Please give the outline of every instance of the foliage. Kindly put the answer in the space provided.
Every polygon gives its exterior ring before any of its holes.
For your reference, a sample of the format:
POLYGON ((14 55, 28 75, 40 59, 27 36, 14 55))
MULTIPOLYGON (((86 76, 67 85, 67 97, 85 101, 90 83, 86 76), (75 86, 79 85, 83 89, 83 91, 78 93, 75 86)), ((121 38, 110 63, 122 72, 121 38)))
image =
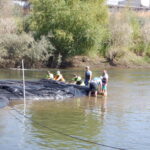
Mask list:
POLYGON ((122 14, 112 14, 110 18, 109 23, 108 30, 109 36, 107 36, 108 45, 106 50, 105 51, 104 55, 109 62, 111 62, 111 64, 115 64, 118 60, 122 58, 128 50, 132 42, 132 29, 128 21, 128 19, 124 13, 120 13, 122 14))
POLYGON ((0 36, 0 51, 1 51, 3 55, 1 55, 1 60, 6 60, 6 62, 11 62, 11 63, 15 68, 19 63, 20 65, 21 60, 24 59, 26 60, 26 67, 30 67, 37 63, 38 62, 46 61, 51 54, 52 53, 48 53, 47 49, 48 49, 50 44, 48 40, 44 37, 42 37, 42 39, 38 41, 35 41, 33 37, 29 34, 24 33, 20 34, 15 34, 15 33, 13 34, 6 34, 2 36, 0 36))
POLYGON ((69 57, 80 55, 96 56, 102 55, 113 65, 122 63, 126 64, 131 62, 136 64, 146 62, 150 62, 150 16, 139 15, 139 12, 134 12, 127 9, 121 11, 111 12, 108 19, 107 8, 104 3, 104 0, 30 0, 32 3, 32 8, 30 14, 23 16, 21 8, 14 6, 11 0, 0 0, 0 63, 0 67, 15 67, 20 65, 21 59, 25 59, 27 67, 34 67, 44 65, 55 67, 59 67, 69 57))
POLYGON ((109 31, 108 29, 109 35, 106 40, 107 42, 108 40, 108 45, 106 50, 105 51, 105 56, 107 59, 109 61, 113 63, 119 61, 121 62, 122 58, 123 59, 127 62, 126 60, 134 62, 140 62, 140 57, 136 57, 135 55, 140 56, 145 57, 145 56, 149 57, 150 51, 150 36, 149 21, 146 21, 149 19, 142 17, 142 18, 137 15, 137 13, 131 11, 126 9, 125 11, 120 12, 113 14, 111 14, 109 22, 109 31), (135 61, 133 61, 129 55, 134 57, 135 61), (130 53, 134 52, 136 55, 132 54, 130 53), (128 59, 124 59, 125 56, 128 59))
POLYGON ((133 33, 132 34, 132 41, 133 41, 132 43, 131 50, 135 52, 136 54, 140 56, 141 55, 143 55, 144 49, 144 45, 141 35, 142 37, 141 33, 141 29, 140 22, 138 18, 136 16, 132 15, 130 18, 130 21, 133 33))
POLYGON ((66 57, 82 54, 86 54, 94 50, 96 53, 98 50, 102 40, 102 36, 101 36, 103 28, 102 28, 107 22, 107 10, 103 0, 45 0, 41 1, 37 0, 32 0, 33 8, 31 17, 30 28, 34 31, 36 31, 35 37, 38 38, 42 35, 46 35, 50 32, 53 36, 50 39, 50 40, 54 46, 57 54, 61 54, 63 59, 68 58, 66 57))
POLYGON ((150 59, 150 22, 146 22, 142 27, 141 30, 142 36, 144 47, 144 49, 146 57, 149 57, 150 59))

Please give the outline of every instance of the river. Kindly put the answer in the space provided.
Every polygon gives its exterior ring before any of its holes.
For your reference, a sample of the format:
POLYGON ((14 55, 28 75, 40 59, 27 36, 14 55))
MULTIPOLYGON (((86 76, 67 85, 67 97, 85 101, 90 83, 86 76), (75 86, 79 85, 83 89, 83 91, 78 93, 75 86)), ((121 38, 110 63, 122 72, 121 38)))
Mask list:
MULTIPOLYGON (((34 100, 27 101, 26 114, 26 119, 22 114, 24 109, 22 101, 15 101, 9 104, 14 107, 13 111, 9 106, 0 109, 0 149, 3 150, 73 150, 108 150, 120 148, 134 150, 150 150, 150 70, 146 69, 108 69, 109 76, 108 93, 108 97, 88 98, 88 97, 73 99, 67 99, 63 101, 42 101, 34 100), (89 143, 92 141, 96 143, 89 143)), ((21 79, 22 77, 21 71, 13 70, 0 70, 0 80, 9 79, 21 79)), ((25 70, 25 77, 27 80, 40 79, 45 77, 46 70, 25 70)), ((82 69, 70 69, 62 71, 66 79, 70 79, 73 73, 79 73, 82 77, 84 73, 82 69)), ((94 68, 93 75, 97 76, 101 73, 94 68)), ((51 70, 55 72, 57 70, 51 70)))

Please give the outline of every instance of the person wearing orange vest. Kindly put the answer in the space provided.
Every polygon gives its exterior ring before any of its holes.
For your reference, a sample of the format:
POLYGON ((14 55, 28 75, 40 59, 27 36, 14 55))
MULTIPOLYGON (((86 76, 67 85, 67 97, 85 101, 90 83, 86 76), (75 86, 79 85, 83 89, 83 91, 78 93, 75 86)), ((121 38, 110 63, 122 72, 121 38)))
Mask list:
POLYGON ((64 80, 62 73, 61 75, 60 71, 57 71, 57 73, 55 77, 54 76, 54 80, 58 81, 65 82, 65 78, 64 80))

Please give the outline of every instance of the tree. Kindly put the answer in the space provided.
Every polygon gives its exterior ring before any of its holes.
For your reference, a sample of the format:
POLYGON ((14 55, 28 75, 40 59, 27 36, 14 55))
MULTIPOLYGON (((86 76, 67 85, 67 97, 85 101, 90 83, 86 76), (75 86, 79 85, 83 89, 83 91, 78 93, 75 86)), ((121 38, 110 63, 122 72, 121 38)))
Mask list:
POLYGON ((55 55, 61 55, 63 60, 70 56, 89 53, 89 52, 94 50, 96 52, 98 51, 100 44, 102 40, 102 31, 107 22, 107 8, 104 3, 104 0, 31 0, 32 6, 32 10, 30 20, 30 29, 35 32, 35 37, 38 38, 43 35, 47 35, 50 33, 53 35, 49 38, 55 48, 55 55))

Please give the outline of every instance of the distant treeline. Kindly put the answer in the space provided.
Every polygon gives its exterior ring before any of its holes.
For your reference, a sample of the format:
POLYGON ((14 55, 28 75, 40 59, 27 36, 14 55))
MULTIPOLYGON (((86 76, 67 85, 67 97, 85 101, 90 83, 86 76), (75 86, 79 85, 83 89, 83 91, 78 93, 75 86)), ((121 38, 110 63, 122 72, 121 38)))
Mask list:
POLYGON ((26 67, 37 67, 41 66, 58 67, 69 58, 78 55, 97 56, 104 57, 110 64, 128 64, 133 63, 138 64, 150 62, 150 16, 140 15, 130 10, 125 9, 117 13, 109 13, 108 9, 103 0, 45 0, 41 1, 37 0, 31 0, 32 5, 30 13, 26 16, 22 15, 22 11, 19 7, 15 7, 10 0, 0 0, 0 53, 1 51, 0 59, 0 67, 16 67, 20 65, 21 59, 25 59, 26 63, 26 67))

